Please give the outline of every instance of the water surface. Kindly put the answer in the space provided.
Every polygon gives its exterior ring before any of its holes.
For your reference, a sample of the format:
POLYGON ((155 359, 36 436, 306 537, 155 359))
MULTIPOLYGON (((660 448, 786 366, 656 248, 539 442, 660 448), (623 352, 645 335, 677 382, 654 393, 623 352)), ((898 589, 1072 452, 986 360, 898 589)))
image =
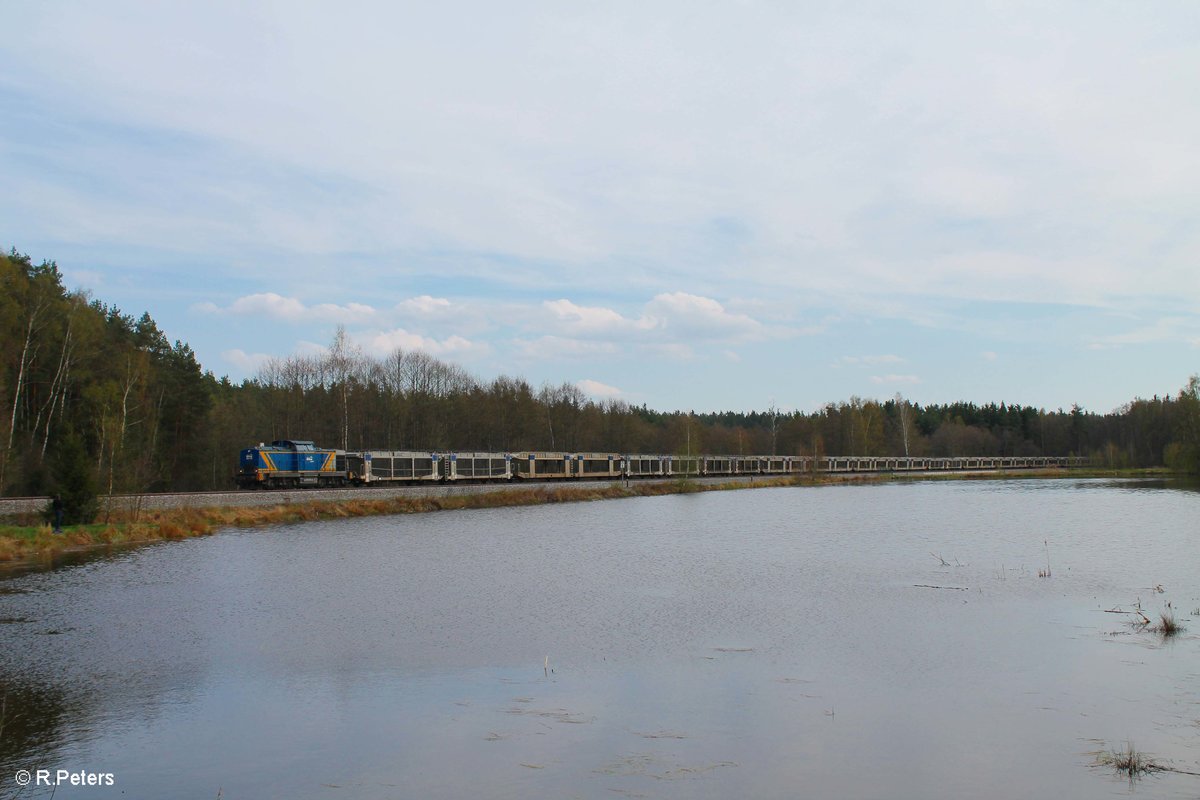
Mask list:
POLYGON ((1197 797, 1200 777, 1165 773, 1130 783, 1093 764, 1097 750, 1134 745, 1183 770, 1200 771, 1200 585, 1200 494, 1134 482, 1060 481, 952 482, 772 489, 288 525, 144 547, 74 566, 0 581, 0 796, 49 797, 49 788, 18 788, 11 777, 20 768, 114 773, 113 788, 58 787, 56 797, 338 798, 613 797, 1093 798, 1106 796, 1197 797), (1189 631, 1169 640, 1127 624, 1136 606, 1154 618, 1169 603, 1189 631))

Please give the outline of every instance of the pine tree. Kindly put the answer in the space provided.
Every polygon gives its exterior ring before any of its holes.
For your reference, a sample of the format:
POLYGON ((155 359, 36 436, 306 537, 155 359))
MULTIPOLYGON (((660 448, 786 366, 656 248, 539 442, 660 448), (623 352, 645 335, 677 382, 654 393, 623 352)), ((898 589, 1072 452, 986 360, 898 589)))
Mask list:
POLYGON ((96 479, 82 441, 73 429, 67 429, 62 435, 55 450, 53 473, 58 493, 64 505, 64 524, 87 524, 94 520, 98 509, 96 479))

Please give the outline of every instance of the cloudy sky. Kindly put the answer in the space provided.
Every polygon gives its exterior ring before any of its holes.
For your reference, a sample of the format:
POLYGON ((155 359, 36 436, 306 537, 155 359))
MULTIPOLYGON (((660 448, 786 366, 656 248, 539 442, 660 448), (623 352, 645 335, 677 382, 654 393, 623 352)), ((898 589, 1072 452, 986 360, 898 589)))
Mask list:
POLYGON ((365 353, 412 347, 461 364, 482 379, 509 373, 665 409, 815 408, 830 400, 903 394, 919 402, 992 401, 1109 411, 1135 396, 1176 391, 1200 365, 1200 2, 963 3, 545 3, 55 2, 8 0, 0 11, 0 181, 0 246, 58 262, 68 283, 135 314, 148 310, 170 337, 191 343, 206 369, 240 380, 268 356, 319 350, 342 324, 365 353))

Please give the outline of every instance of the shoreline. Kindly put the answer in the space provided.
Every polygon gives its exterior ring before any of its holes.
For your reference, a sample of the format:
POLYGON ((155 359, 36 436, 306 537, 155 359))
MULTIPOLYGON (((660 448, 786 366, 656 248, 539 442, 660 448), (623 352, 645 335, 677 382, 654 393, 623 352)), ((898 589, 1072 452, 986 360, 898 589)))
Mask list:
POLYGON ((1163 469, 1135 470, 1050 468, 1016 472, 1006 471, 904 474, 888 473, 844 473, 756 478, 708 483, 697 480, 636 481, 587 486, 547 483, 525 486, 509 485, 489 491, 304 500, 297 502, 282 496, 276 501, 254 506, 199 506, 171 509, 109 510, 107 521, 66 527, 62 534, 54 534, 50 525, 0 525, 0 579, 10 572, 53 567, 66 557, 136 545, 206 536, 228 527, 250 528, 307 521, 471 509, 525 506, 748 489, 915 482, 934 480, 988 480, 1090 478, 1175 478, 1175 474, 1163 469))

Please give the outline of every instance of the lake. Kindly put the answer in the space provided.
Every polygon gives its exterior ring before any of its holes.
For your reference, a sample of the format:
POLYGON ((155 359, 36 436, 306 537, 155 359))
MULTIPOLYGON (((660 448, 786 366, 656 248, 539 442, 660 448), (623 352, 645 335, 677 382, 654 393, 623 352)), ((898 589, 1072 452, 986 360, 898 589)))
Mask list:
POLYGON ((1200 772, 1200 494, 1151 482, 1062 479, 923 482, 766 489, 285 525, 128 549, 53 570, 0 578, 0 797, 50 797, 53 787, 15 784, 17 769, 112 775, 113 786, 57 786, 55 798, 571 798, 829 798, 1197 797, 1200 777, 1166 771, 1131 781, 1096 763, 1096 753, 1133 746, 1177 770, 1200 772), (1139 607, 1153 620, 1170 608, 1186 631, 1168 638, 1130 622, 1139 607))

